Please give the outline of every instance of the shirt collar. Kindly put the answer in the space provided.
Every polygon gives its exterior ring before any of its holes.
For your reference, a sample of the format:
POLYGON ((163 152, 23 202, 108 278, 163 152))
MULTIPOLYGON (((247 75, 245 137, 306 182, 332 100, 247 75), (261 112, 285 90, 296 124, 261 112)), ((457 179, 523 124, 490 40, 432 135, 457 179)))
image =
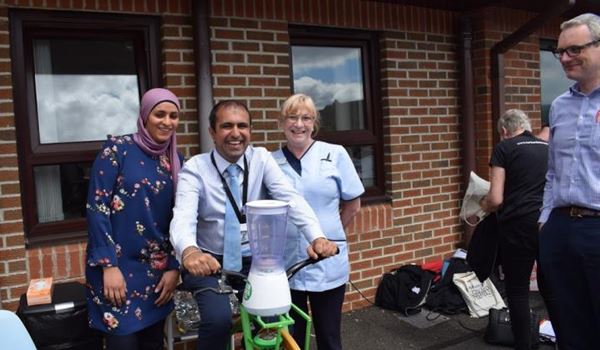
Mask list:
MULTIPOLYGON (((217 150, 213 150, 214 157, 219 173, 223 174, 229 166, 231 163, 222 157, 218 151, 217 150)), ((240 168, 243 173, 244 169, 244 162, 243 157, 245 156, 243 156, 238 159, 236 163, 240 168)), ((250 145, 246 150, 244 154, 247 158, 249 161, 250 147, 251 149, 250 145)))
POLYGON ((588 94, 587 95, 581 92, 579 87, 579 83, 575 82, 577 83, 575 83, 569 87, 569 91, 570 91, 572 95, 589 96, 600 93, 600 86, 588 94))

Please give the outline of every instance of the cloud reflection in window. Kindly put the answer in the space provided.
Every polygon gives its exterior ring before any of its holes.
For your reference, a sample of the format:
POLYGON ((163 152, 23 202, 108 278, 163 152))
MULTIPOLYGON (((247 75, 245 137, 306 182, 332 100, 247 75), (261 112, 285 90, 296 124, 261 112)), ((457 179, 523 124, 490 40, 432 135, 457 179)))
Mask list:
POLYGON ((117 135, 136 132, 136 122, 139 109, 139 96, 137 75, 87 75, 83 74, 71 75, 35 74, 37 108, 40 138, 41 144, 103 140, 108 134, 117 135))
POLYGON ((323 130, 334 131, 364 129, 364 92, 361 56, 361 49, 356 47, 299 46, 295 45, 292 49, 294 88, 294 93, 304 93, 312 97, 321 116, 323 130))
POLYGON ((317 108, 321 109, 335 100, 339 102, 347 102, 363 98, 363 83, 360 52, 360 48, 334 47, 292 46, 293 64, 294 86, 295 91, 309 94, 315 101, 317 108))

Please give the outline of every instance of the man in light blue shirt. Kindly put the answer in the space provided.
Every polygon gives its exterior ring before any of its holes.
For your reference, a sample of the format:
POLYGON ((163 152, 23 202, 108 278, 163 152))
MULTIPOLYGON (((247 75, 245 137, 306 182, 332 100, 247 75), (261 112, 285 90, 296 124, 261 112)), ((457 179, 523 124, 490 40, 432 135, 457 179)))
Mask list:
MULTIPOLYGON (((211 112, 209 132, 215 144, 214 151, 195 156, 187 161, 179 174, 175 206, 170 229, 170 238, 177 256, 186 271, 181 275, 186 289, 197 289, 218 286, 217 277, 211 276, 220 270, 226 248, 225 221, 227 201, 239 210, 246 202, 269 197, 294 203, 289 212, 289 218, 311 244, 307 248, 308 254, 314 258, 334 255, 337 249, 336 244, 327 240, 311 207, 291 186, 267 150, 250 146, 250 114, 245 105, 240 102, 229 100, 218 103, 211 112), (238 192, 242 194, 241 203, 231 203, 231 192, 225 179, 229 175, 227 170, 231 164, 237 164, 241 170, 237 176, 238 192)), ((202 319, 198 335, 198 349, 226 349, 232 323, 228 297, 207 291, 196 295, 202 319)), ((243 216, 238 216, 240 227, 239 247, 242 258, 242 272, 247 272, 250 264, 250 253, 243 216)), ((243 284, 233 288, 243 289, 243 284)))
POLYGON ((560 349, 592 349, 597 347, 597 336, 600 332, 600 17, 593 14, 584 14, 562 23, 558 44, 555 54, 559 59, 568 78, 576 82, 570 89, 555 100, 550 108, 550 130, 549 157, 542 211, 539 221, 541 227, 540 240, 540 263, 551 289, 555 291, 559 326, 556 330, 560 349))

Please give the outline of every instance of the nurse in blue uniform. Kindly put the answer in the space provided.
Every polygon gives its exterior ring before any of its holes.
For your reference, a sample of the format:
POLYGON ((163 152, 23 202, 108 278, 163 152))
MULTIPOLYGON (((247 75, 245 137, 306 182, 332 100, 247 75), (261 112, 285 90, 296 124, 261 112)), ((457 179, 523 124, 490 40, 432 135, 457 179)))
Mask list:
MULTIPOLYGON (((337 243, 340 253, 337 255, 305 268, 298 272, 290 282, 293 303, 306 311, 310 302, 318 350, 341 349, 340 323, 346 283, 349 277, 349 267, 347 243, 344 229, 353 219, 360 209, 360 197, 365 190, 346 150, 341 146, 313 140, 319 126, 319 117, 313 101, 310 97, 303 94, 296 94, 287 99, 282 108, 280 122, 288 144, 272 154, 274 158, 296 190, 305 198, 317 215, 322 229, 328 239, 337 243)), ((308 257, 304 248, 309 244, 293 225, 288 225, 285 256, 287 267, 308 257)), ((306 323, 300 318, 295 318, 294 337, 300 347, 304 347, 306 323)))

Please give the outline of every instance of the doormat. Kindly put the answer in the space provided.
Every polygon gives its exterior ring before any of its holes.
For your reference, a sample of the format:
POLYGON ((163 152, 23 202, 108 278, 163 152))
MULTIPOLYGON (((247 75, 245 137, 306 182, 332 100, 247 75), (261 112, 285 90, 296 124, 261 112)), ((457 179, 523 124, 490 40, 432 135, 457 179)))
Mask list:
POLYGON ((419 313, 409 316, 405 316, 401 314, 395 313, 394 315, 400 320, 420 329, 425 329, 430 327, 444 322, 450 319, 450 318, 441 314, 427 310, 422 309, 419 313))

